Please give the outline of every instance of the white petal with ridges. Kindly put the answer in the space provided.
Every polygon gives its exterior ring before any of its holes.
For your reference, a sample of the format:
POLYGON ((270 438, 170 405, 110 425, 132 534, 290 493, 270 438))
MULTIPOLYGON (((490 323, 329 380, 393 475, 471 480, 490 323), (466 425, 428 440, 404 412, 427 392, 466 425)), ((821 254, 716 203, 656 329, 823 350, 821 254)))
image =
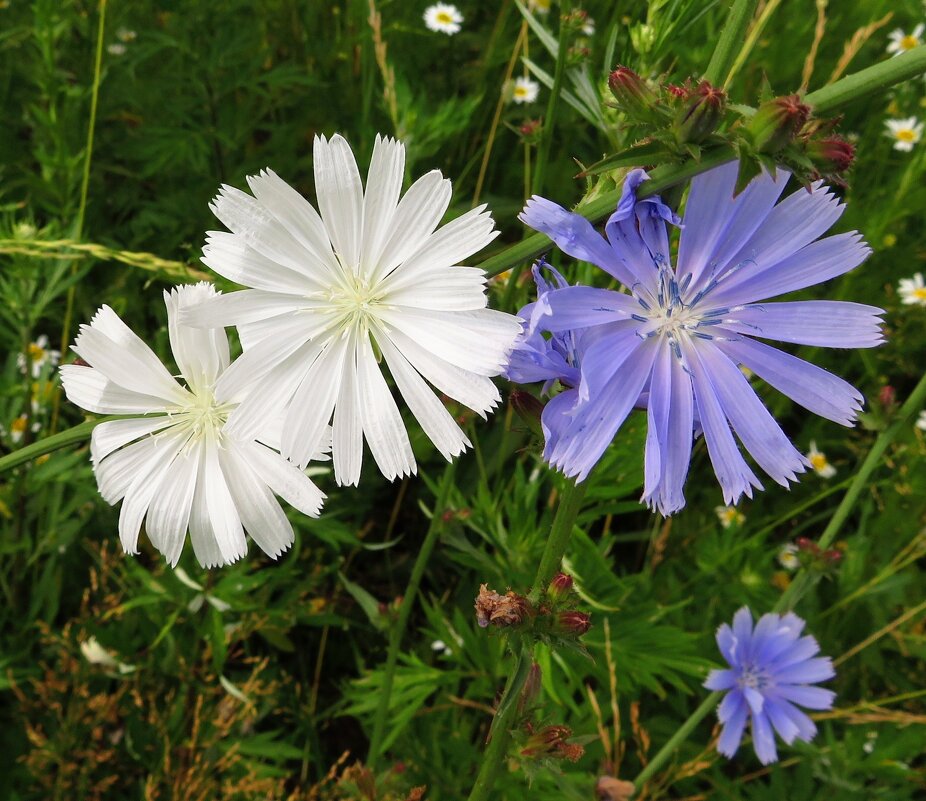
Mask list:
POLYGON ((320 211, 330 240, 343 267, 348 270, 354 270, 359 264, 361 235, 363 228, 363 192, 361 180, 355 159, 349 146, 342 136, 335 134, 329 141, 322 137, 315 137, 313 148, 313 162, 316 192, 320 211))

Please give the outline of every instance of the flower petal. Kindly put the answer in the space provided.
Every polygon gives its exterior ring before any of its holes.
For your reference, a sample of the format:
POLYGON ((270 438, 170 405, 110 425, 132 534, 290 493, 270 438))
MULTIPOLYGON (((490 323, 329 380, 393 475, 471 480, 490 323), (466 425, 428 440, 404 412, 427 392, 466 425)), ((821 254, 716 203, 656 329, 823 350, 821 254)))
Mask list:
POLYGON ((208 390, 212 388, 218 376, 228 367, 230 359, 227 335, 222 328, 195 328, 181 322, 183 311, 210 299, 221 297, 210 284, 203 282, 195 285, 179 286, 164 294, 168 318, 168 329, 172 352, 179 368, 189 387, 195 391, 208 390))
POLYGON ((193 447, 186 449, 175 458, 156 489, 147 514, 145 523, 146 531, 152 543, 171 566, 175 567, 180 557, 186 537, 197 480, 197 475, 201 462, 201 445, 194 442, 193 447))
POLYGON ((717 745, 717 749, 719 753, 729 758, 733 757, 739 747, 748 717, 748 707, 741 698, 738 704, 732 712, 723 726, 717 745))
POLYGON ((316 193, 320 212, 330 240, 343 268, 352 271, 359 267, 363 217, 363 190, 360 176, 354 156, 346 140, 338 133, 329 140, 322 136, 316 136, 313 145, 313 161, 316 193))
POLYGON ((404 175, 405 159, 405 148, 401 142, 376 134, 363 201, 363 225, 360 270, 370 276, 377 267, 385 244, 393 230, 393 219, 398 203, 404 175))
POLYGON ((70 402, 85 410, 101 414, 144 414, 152 412, 165 412, 170 404, 166 399, 133 391, 122 387, 107 379, 103 373, 91 367, 80 365, 64 365, 59 368, 66 396, 70 402))
POLYGON ((203 263, 219 275, 244 286, 272 292, 300 295, 319 290, 320 283, 304 274, 283 266, 248 246, 242 237, 233 233, 218 231, 208 231, 202 257, 203 263))
POLYGON ((776 694, 787 700, 809 709, 818 710, 826 710, 831 709, 836 696, 835 692, 822 688, 809 686, 791 685, 776 686, 776 694))
POLYGON ((360 479, 363 457, 363 431, 358 388, 356 342, 356 338, 352 336, 349 343, 338 396, 335 406, 332 427, 332 454, 336 480, 340 486, 357 485, 360 479))
POLYGON ((737 332, 753 336, 800 344, 838 348, 876 347, 885 341, 881 331, 883 310, 876 307, 841 301, 800 301, 756 304, 735 311, 731 315, 736 323, 724 322, 723 326, 737 332))
POLYGON ((763 765, 767 765, 777 761, 778 757, 774 734, 768 717, 764 713, 752 715, 752 731, 754 751, 763 765))
POLYGON ((100 423, 94 427, 91 437, 91 461, 95 466, 115 451, 134 441, 175 424, 175 420, 171 416, 164 415, 156 417, 134 418, 108 421, 100 423))
POLYGON ((259 443, 251 441, 239 441, 238 444, 246 456, 248 463, 273 492, 299 511, 311 517, 318 517, 325 494, 297 467, 269 448, 259 443))
POLYGON ((721 691, 731 689, 737 685, 736 673, 732 670, 726 669, 722 670, 714 669, 709 674, 703 685, 706 688, 715 691, 721 691))
POLYGON ((765 344, 746 338, 736 341, 717 341, 717 346, 739 364, 743 364, 763 380, 798 404, 816 414, 845 426, 852 426, 861 408, 862 396, 856 389, 842 379, 817 366, 765 344))

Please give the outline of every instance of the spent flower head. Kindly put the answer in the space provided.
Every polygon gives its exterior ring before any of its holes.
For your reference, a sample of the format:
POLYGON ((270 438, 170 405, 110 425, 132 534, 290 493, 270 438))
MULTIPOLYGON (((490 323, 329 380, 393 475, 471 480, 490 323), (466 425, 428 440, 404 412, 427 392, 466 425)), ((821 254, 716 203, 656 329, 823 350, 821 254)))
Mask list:
POLYGON ((732 627, 724 623, 717 631, 716 640, 722 655, 730 667, 722 670, 712 670, 704 684, 708 689, 727 692, 718 709, 718 717, 723 727, 717 746, 719 753, 731 758, 739 747, 746 724, 750 720, 754 750, 763 765, 777 761, 775 731, 787 745, 797 740, 810 741, 816 734, 816 726, 798 706, 816 710, 831 709, 835 696, 833 692, 812 685, 833 677, 835 672, 829 658, 814 656, 821 650, 812 636, 801 636, 805 623, 793 613, 763 615, 754 627, 750 610, 743 606, 734 617, 732 627))

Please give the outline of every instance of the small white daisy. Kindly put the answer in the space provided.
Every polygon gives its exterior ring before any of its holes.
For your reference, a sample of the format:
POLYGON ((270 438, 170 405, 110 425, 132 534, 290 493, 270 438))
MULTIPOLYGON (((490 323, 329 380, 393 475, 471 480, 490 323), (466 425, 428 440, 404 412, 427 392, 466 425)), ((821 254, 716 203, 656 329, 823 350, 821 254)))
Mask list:
POLYGON ((132 415, 95 426, 91 439, 91 458, 100 493, 110 505, 123 501, 119 521, 120 540, 126 552, 135 554, 142 520, 152 545, 176 567, 189 530, 194 553, 204 568, 235 562, 247 552, 245 532, 274 559, 294 543, 293 529, 275 496, 279 495, 304 514, 317 517, 324 496, 308 477, 269 446, 279 436, 270 417, 257 437, 238 436, 227 431, 226 420, 236 406, 235 399, 216 400, 215 384, 229 366, 229 346, 224 330, 191 328, 180 322, 181 309, 213 299, 219 294, 206 282, 165 292, 171 349, 185 385, 178 382, 148 346, 107 306, 100 307, 90 325, 83 325, 72 349, 87 365, 64 365, 60 371, 68 400, 93 413, 132 415))
POLYGON ((915 424, 918 429, 926 431, 926 408, 920 412, 915 424))
POLYGON ((463 20, 463 16, 455 6, 445 3, 436 3, 425 10, 423 18, 427 28, 432 31, 439 32, 449 35, 454 35, 460 31, 463 20))
POLYGON ((437 639, 431 643, 431 649, 436 653, 450 656, 453 652, 451 647, 446 644, 443 640, 437 639))
POLYGON ((376 137, 365 190, 350 145, 338 134, 330 140, 318 136, 314 143, 315 186, 320 212, 270 169, 247 179, 254 196, 225 185, 210 207, 231 232, 208 232, 203 260, 213 271, 250 288, 210 300, 185 314, 191 325, 237 325, 245 353, 220 378, 215 388, 219 399, 248 395, 229 418, 229 432, 253 435, 266 420, 285 415, 282 455, 303 466, 318 449, 332 420, 332 453, 336 480, 342 485, 359 483, 365 438, 380 471, 391 480, 417 471, 402 415, 382 372, 387 366, 398 391, 428 437, 449 461, 471 444, 429 384, 483 416, 499 402, 499 392, 490 379, 502 371, 521 326, 517 317, 487 308, 485 272, 472 267, 456 266, 496 238, 493 221, 484 204, 438 228, 451 200, 451 183, 435 169, 416 181, 400 200, 406 148, 394 139, 376 137))
POLYGON ((915 144, 921 141, 924 125, 915 116, 904 119, 891 119, 885 120, 885 124, 888 129, 884 134, 894 139, 894 149, 899 151, 910 152, 915 144))
POLYGON ((121 42, 126 43, 133 41, 137 38, 137 33, 133 30, 121 27, 116 30, 116 36, 121 42))
POLYGON ((837 470, 828 460, 825 454, 817 448, 815 441, 811 441, 809 450, 806 455, 811 467, 817 474, 823 478, 831 478, 836 474, 837 470))
POLYGON ((904 305, 921 305, 926 306, 926 285, 923 274, 918 272, 911 278, 901 279, 898 285, 898 292, 904 305))
POLYGON ((746 516, 734 506, 717 506, 714 510, 723 528, 728 529, 732 527, 737 527, 743 524, 746 520, 746 516))
POLYGON ((106 49, 108 53, 114 56, 122 56, 127 52, 127 48, 125 44, 120 42, 115 42, 107 45, 106 49))
POLYGON ((526 104, 533 103, 538 97, 540 88, 539 84, 529 78, 521 76, 515 79, 513 83, 512 94, 512 99, 515 103, 522 104, 526 104))
POLYGON ((91 637, 80 643, 80 649, 82 654, 87 661, 92 664, 118 670, 119 673, 126 674, 135 671, 135 666, 124 663, 115 658, 107 649, 100 644, 96 637, 91 637))
POLYGON ((913 49, 923 43, 923 36, 926 29, 926 25, 919 23, 909 35, 901 29, 896 29, 889 34, 889 43, 886 49, 888 53, 896 56, 913 49))
POLYGON ((586 17, 580 29, 582 34, 587 37, 590 37, 594 35, 596 30, 595 21, 590 17, 586 17))
POLYGON ((21 442, 24 436, 28 423, 28 417, 24 414, 13 420, 10 426, 10 431, 9 435, 12 443, 17 444, 21 442))
POLYGON ((49 341, 47 335, 41 335, 27 347, 26 353, 18 353, 17 358, 17 365, 22 374, 31 373, 32 378, 38 378, 46 364, 53 368, 57 365, 61 355, 59 350, 49 349, 49 341))
POLYGON ((794 543, 790 543, 783 546, 779 552, 778 557, 779 562, 786 570, 796 570, 800 565, 800 561, 797 555, 798 551, 798 547, 794 543))

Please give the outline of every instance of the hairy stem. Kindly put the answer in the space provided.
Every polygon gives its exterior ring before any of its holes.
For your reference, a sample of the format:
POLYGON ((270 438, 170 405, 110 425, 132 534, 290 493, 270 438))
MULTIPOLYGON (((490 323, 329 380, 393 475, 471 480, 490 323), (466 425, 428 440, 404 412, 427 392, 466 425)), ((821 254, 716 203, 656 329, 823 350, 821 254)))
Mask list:
POLYGON ((754 15, 758 0, 734 0, 723 29, 703 78, 717 86, 725 85, 732 66, 741 47, 748 27, 754 15))
MULTIPOLYGON (((525 645, 519 649, 515 664, 504 690, 490 732, 490 740, 483 758, 477 778, 469 797, 469 801, 485 801, 489 798, 501 765, 507 752, 510 740, 510 730, 517 708, 517 700, 527 676, 532 660, 530 647, 525 645)), ((559 568, 569 542, 586 490, 586 484, 569 481, 560 497, 559 503, 529 597, 532 602, 536 602, 542 592, 559 568)))
POLYGON ((447 505, 451 488, 454 482, 455 462, 450 462, 445 469, 438 488, 428 529, 413 566, 395 624, 390 631, 385 674, 377 706, 368 759, 368 764, 374 766, 381 753, 400 647, 409 616, 415 600, 423 574, 442 526, 442 515, 447 505))

